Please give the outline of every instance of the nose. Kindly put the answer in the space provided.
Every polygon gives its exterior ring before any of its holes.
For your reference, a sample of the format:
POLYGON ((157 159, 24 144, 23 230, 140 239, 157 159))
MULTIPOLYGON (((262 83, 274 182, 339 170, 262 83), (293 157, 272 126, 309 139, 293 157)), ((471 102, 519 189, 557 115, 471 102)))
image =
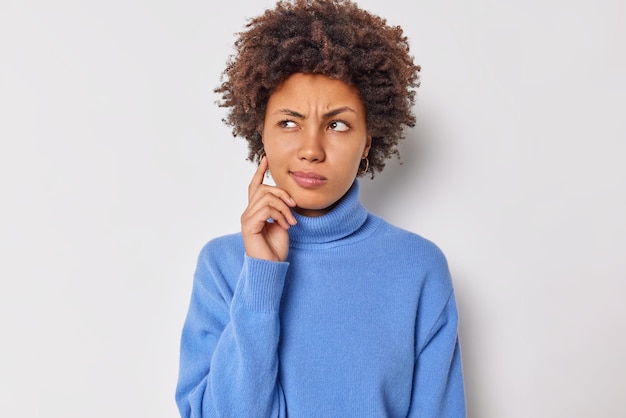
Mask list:
POLYGON ((324 142, 324 134, 316 129, 311 129, 311 130, 303 133, 301 143, 298 152, 299 159, 310 162, 320 162, 325 159, 324 142))

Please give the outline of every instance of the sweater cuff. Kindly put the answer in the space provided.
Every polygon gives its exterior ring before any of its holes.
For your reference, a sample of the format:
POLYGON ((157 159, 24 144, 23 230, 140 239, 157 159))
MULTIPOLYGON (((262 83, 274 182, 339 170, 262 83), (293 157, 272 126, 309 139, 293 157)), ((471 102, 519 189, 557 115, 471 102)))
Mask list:
POLYGON ((286 274, 289 266, 289 262, 275 262, 253 258, 245 255, 243 266, 233 298, 233 306, 243 306, 251 310, 271 313, 280 311, 279 310, 286 274))

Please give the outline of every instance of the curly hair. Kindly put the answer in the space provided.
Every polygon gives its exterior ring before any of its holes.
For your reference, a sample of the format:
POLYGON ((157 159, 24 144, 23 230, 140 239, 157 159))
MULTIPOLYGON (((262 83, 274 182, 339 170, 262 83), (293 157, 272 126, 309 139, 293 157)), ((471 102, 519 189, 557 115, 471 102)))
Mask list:
POLYGON ((279 0, 276 7, 249 21, 245 31, 239 33, 235 45, 235 54, 230 57, 222 76, 222 83, 214 92, 221 94, 220 107, 230 108, 224 122, 232 128, 233 136, 241 136, 248 140, 249 160, 259 160, 263 149, 261 134, 268 100, 275 88, 293 73, 321 74, 356 87, 366 110, 367 129, 372 138, 372 145, 368 156, 371 175, 384 169, 386 159, 394 155, 399 158, 397 145, 403 138, 403 128, 414 126, 416 121, 412 109, 415 99, 415 91, 419 86, 420 66, 414 64, 410 54, 408 40, 401 27, 387 25, 386 20, 361 9, 349 0, 279 0))

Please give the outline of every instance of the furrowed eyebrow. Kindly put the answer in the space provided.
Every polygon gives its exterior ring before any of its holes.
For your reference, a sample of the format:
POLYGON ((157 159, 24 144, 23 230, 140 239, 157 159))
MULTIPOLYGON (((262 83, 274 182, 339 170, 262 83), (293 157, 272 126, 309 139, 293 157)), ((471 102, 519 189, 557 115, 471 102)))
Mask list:
MULTIPOLYGON (((331 118, 340 114, 344 112, 351 112, 356 113, 355 110, 347 106, 344 106, 339 108, 331 110, 323 115, 323 118, 326 119, 331 118)), ((278 109, 274 114, 281 114, 301 119, 307 118, 302 114, 296 111, 284 108, 282 109, 278 109)))
POLYGON ((345 106, 330 111, 324 114, 323 116, 325 119, 330 118, 331 118, 345 112, 351 112, 356 113, 355 110, 347 106, 345 106))
POLYGON ((305 116, 295 111, 287 109, 279 109, 274 113, 277 114, 281 114, 297 118, 301 119, 305 119, 305 116))

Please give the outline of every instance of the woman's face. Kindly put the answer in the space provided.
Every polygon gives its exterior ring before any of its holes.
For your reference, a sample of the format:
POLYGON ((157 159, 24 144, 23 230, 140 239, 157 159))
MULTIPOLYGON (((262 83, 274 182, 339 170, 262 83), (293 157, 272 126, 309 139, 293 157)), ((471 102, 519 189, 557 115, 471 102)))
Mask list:
POLYGON ((355 179, 360 162, 367 154, 371 145, 371 138, 367 133, 365 109, 356 89, 343 82, 319 75, 295 73, 279 85, 270 97, 267 105, 262 136, 270 171, 277 186, 287 191, 297 204, 296 212, 308 216, 320 216, 327 212, 348 190, 355 179))

